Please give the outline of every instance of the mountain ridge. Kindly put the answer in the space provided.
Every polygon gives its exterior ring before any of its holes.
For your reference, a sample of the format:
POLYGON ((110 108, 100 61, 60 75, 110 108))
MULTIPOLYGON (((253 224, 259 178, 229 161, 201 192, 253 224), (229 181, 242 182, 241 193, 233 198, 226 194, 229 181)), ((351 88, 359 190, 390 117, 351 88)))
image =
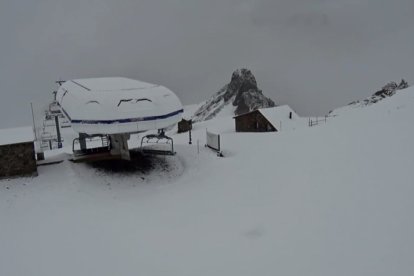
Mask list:
POLYGON ((217 116, 225 109, 234 108, 231 112, 235 115, 239 115, 245 113, 261 108, 273 107, 276 106, 275 102, 271 99, 263 95, 262 91, 258 88, 256 79, 252 72, 249 69, 244 68, 238 69, 233 72, 230 82, 222 87, 222 88, 209 99, 204 102, 195 112, 192 119, 196 122, 209 120, 217 116))

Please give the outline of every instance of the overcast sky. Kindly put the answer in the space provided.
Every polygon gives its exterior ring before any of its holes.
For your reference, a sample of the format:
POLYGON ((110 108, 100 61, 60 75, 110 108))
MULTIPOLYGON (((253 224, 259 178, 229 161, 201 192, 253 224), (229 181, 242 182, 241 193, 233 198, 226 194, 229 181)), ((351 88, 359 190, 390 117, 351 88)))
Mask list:
POLYGON ((30 102, 45 102, 51 98, 51 92, 56 89, 55 80, 62 79, 114 76, 124 76, 167 86, 179 96, 184 104, 197 103, 206 99, 228 82, 234 69, 244 67, 251 69, 265 95, 269 96, 279 104, 290 104, 301 116, 324 114, 331 109, 370 95, 387 82, 406 78, 410 84, 414 83, 414 0, 408 0, 168 0, 164 1, 150 0, 12 0, 0 0, 0 128, 31 124, 30 102))

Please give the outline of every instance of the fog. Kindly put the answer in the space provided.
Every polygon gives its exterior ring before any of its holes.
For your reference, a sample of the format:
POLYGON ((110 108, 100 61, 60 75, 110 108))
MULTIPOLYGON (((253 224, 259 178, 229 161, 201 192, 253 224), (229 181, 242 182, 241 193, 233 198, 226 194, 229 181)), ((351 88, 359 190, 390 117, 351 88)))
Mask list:
POLYGON ((301 116, 322 115, 334 108, 368 96, 387 82, 405 78, 410 84, 414 82, 414 15, 414 0, 383 1, 379 0, 283 0, 279 1, 265 0, 214 0, 208 1, 186 0, 171 0, 167 1, 145 0, 133 1, 85 0, 18 0, 12 1, 0 0, 0 57, 0 127, 31 125, 30 102, 44 103, 50 100, 52 91, 56 89, 55 81, 77 78, 123 76, 167 86, 179 96, 184 104, 197 103, 205 100, 229 81, 233 70, 242 67, 251 68, 263 93, 280 104, 290 104, 301 116))

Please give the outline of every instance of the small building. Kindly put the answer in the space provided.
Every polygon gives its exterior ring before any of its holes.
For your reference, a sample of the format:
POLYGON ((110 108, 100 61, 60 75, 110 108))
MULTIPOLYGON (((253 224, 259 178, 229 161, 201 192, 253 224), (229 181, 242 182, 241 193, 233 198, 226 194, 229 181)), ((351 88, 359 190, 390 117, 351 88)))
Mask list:
POLYGON ((32 127, 19 127, 21 128, 4 129, 0 129, 0 179, 4 178, 20 176, 37 176, 37 168, 35 156, 34 135, 32 127))
POLYGON ((295 120, 299 117, 288 105, 259 109, 243 114, 234 117, 235 123, 236 132, 273 132, 280 131, 283 126, 283 122, 287 122, 295 120))
POLYGON ((178 133, 188 132, 188 131, 192 130, 192 122, 191 118, 190 120, 183 119, 179 122, 178 123, 178 133))

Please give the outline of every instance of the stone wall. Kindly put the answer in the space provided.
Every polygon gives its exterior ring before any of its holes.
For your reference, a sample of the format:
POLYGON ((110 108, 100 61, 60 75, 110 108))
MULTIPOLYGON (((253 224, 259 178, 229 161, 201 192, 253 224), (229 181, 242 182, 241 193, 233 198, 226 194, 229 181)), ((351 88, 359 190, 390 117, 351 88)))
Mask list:
POLYGON ((37 169, 35 157, 34 144, 33 142, 23 143, 7 145, 0 145, 0 178, 4 178, 20 176, 32 176, 37 175, 37 169))
POLYGON ((235 122, 236 132, 266 132, 277 131, 277 130, 258 110, 251 112, 246 114, 235 117, 235 122))

